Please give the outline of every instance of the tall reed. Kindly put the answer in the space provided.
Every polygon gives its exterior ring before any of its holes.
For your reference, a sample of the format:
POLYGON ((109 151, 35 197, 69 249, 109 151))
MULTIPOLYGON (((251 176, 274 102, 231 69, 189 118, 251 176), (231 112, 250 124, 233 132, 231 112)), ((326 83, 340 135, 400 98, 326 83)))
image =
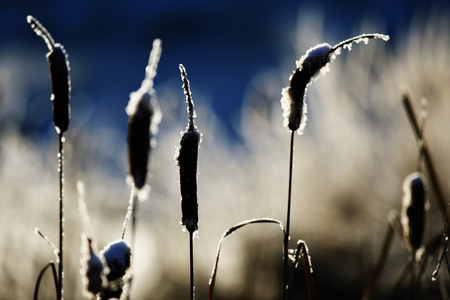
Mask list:
POLYGON ((55 43, 52 37, 45 27, 41 25, 39 21, 32 16, 27 16, 27 21, 38 36, 42 37, 46 43, 49 50, 46 57, 49 63, 52 91, 51 99, 53 104, 53 122, 56 130, 59 136, 58 159, 59 185, 59 232, 58 271, 58 280, 57 299, 64 299, 64 272, 63 261, 64 219, 64 207, 63 203, 64 183, 64 173, 63 169, 64 163, 64 153, 63 144, 65 140, 64 135, 68 128, 70 119, 70 92, 71 88, 69 71, 70 69, 65 49, 61 44, 55 43))
POLYGON ((282 89, 281 105, 283 110, 284 124, 291 131, 289 169, 287 212, 286 220, 284 242, 283 278, 282 297, 283 300, 289 299, 288 272, 288 254, 290 238, 290 220, 292 189, 292 180, 294 152, 294 133, 297 132, 301 135, 306 125, 307 115, 306 92, 311 80, 319 75, 328 71, 327 66, 329 62, 333 61, 336 55, 340 54, 342 48, 346 48, 350 50, 353 43, 358 43, 362 42, 367 43, 369 39, 375 38, 379 38, 386 41, 390 38, 386 35, 376 34, 365 34, 354 37, 341 42, 333 46, 326 43, 317 45, 309 49, 296 63, 296 68, 290 78, 288 87, 282 89))
MULTIPOLYGON (((122 233, 122 239, 124 239, 128 221, 131 215, 131 239, 130 243, 131 249, 134 249, 136 232, 136 224, 138 216, 138 208, 139 200, 143 200, 147 199, 150 187, 147 183, 147 176, 151 152, 156 144, 154 139, 157 132, 158 125, 161 118, 161 114, 157 100, 153 81, 156 75, 156 71, 161 54, 161 40, 155 39, 153 43, 153 47, 150 53, 148 65, 146 68, 145 78, 137 91, 130 94, 130 99, 126 109, 129 118, 128 123, 127 139, 128 151, 129 179, 132 187, 131 189, 130 202, 122 233)), ((130 299, 131 288, 133 275, 131 271, 128 288, 127 299, 130 299)))
POLYGON ((183 90, 186 97, 187 107, 189 118, 187 128, 182 134, 180 142, 180 146, 177 151, 176 159, 179 169, 181 197, 182 223, 189 233, 190 273, 190 284, 191 290, 190 294, 191 300, 195 299, 194 266, 193 249, 193 241, 198 228, 198 209, 197 186, 197 173, 198 151, 201 140, 201 135, 197 129, 194 120, 196 116, 194 108, 194 103, 191 94, 189 83, 187 76, 186 70, 181 63, 179 67, 181 74, 181 78, 183 82, 183 90))

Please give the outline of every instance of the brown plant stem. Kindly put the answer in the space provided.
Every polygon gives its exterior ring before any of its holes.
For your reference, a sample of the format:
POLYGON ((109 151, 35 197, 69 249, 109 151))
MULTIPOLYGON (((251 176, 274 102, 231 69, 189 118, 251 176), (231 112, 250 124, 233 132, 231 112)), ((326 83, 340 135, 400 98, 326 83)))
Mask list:
POLYGON ((426 142, 422 136, 421 131, 415 112, 408 94, 405 93, 402 100, 406 113, 411 124, 413 128, 415 134, 418 139, 422 140, 422 147, 423 155, 425 159, 425 163, 429 174, 431 184, 435 193, 439 208, 443 217, 445 218, 447 211, 447 203, 443 195, 442 189, 439 180, 432 158, 431 154, 428 149, 426 142))
POLYGON ((289 278, 288 269, 288 262, 289 258, 288 255, 290 236, 290 217, 291 203, 292 183, 293 163, 293 159, 294 141, 295 131, 291 131, 290 148, 289 176, 288 189, 288 195, 287 212, 286 223, 283 246, 284 246, 283 250, 284 254, 283 263, 283 281, 282 300, 288 300, 288 276, 289 278))
POLYGON ((296 269, 297 268, 299 264, 299 260, 300 252, 303 259, 303 263, 305 272, 305 276, 307 284, 308 291, 309 297, 310 300, 314 300, 316 299, 315 294, 315 290, 313 276, 312 266, 309 254, 309 251, 305 241, 301 240, 300 239, 297 243, 297 249, 295 253, 294 261, 294 265, 296 269))
POLYGON ((376 287, 381 276, 382 271, 386 263, 392 243, 394 235, 394 228, 392 224, 389 224, 383 244, 382 250, 377 261, 375 269, 368 282, 365 287, 362 299, 364 300, 368 300, 372 299, 374 291, 376 287))

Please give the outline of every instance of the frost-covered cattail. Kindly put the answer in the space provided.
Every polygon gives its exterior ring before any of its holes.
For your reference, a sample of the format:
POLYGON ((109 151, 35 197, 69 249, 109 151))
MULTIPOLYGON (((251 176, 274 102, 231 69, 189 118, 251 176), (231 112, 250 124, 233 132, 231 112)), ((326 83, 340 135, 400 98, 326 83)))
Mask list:
POLYGON ((83 240, 81 263, 81 273, 85 287, 86 294, 90 294, 95 295, 99 293, 102 289, 104 281, 104 276, 103 272, 104 268, 103 262, 95 252, 92 244, 93 242, 91 238, 84 236, 82 242, 83 240))
POLYGON ((149 188, 146 184, 146 179, 148 170, 149 156, 152 148, 155 146, 154 137, 157 132, 158 125, 161 118, 161 114, 153 87, 153 80, 156 74, 156 69, 161 53, 161 41, 157 39, 153 44, 153 48, 150 54, 149 62, 146 71, 146 76, 141 86, 137 91, 130 94, 130 99, 126 111, 129 117, 127 138, 128 150, 129 172, 130 178, 138 191, 138 195, 141 200, 145 199, 149 188))
POLYGON ((127 244, 123 240, 119 240, 109 244, 102 250, 102 254, 109 269, 107 276, 108 281, 112 281, 123 277, 130 266, 131 250, 127 244))
POLYGON ((71 88, 69 70, 70 70, 69 63, 65 49, 61 44, 55 43, 52 37, 42 24, 32 16, 27 16, 27 21, 38 36, 41 36, 47 44, 49 51, 47 54, 47 59, 49 62, 50 73, 52 89, 52 94, 51 99, 53 103, 53 123, 58 133, 63 133, 68 129, 70 118, 70 90, 71 88))
POLYGON ((425 224, 426 212, 429 206, 427 198, 427 184, 424 175, 418 172, 414 172, 406 177, 403 184, 403 190, 404 194, 401 215, 405 243, 408 250, 412 253, 419 249, 422 245, 425 224))
POLYGON ((88 213, 85 200, 84 182, 79 181, 77 182, 78 200, 79 209, 84 225, 85 232, 82 236, 81 259, 80 258, 81 268, 80 272, 82 277, 85 288, 85 294, 89 296, 89 294, 96 295, 101 291, 104 281, 104 266, 102 261, 96 253, 94 245, 93 236, 90 223, 90 219, 88 213))
POLYGON ((306 125, 307 105, 305 101, 305 96, 307 88, 312 78, 316 78, 321 73, 326 73, 327 69, 327 64, 332 61, 342 48, 347 48, 351 51, 351 46, 354 42, 358 43, 362 41, 367 43, 370 38, 380 38, 386 41, 390 38, 386 35, 376 34, 365 34, 346 40, 333 46, 326 43, 317 45, 309 49, 296 63, 296 68, 289 80, 290 82, 288 87, 282 89, 282 94, 281 103, 283 111, 284 122, 284 126, 289 128, 292 131, 298 131, 300 135, 306 125))
POLYGON ((193 101, 191 95, 189 84, 184 66, 180 64, 179 66, 183 83, 183 89, 186 96, 186 101, 188 106, 189 120, 186 130, 182 134, 176 160, 179 167, 180 183, 181 196, 182 218, 182 223, 190 233, 192 233, 198 230, 198 210, 197 187, 197 173, 198 151, 201 140, 201 136, 194 122, 195 114, 193 101))
POLYGON ((108 268, 106 272, 107 283, 102 289, 100 295, 100 299, 110 299, 115 298, 119 299, 123 292, 123 287, 125 283, 123 278, 127 271, 130 267, 131 261, 131 248, 122 240, 112 242, 105 247, 100 254, 103 258, 108 268))

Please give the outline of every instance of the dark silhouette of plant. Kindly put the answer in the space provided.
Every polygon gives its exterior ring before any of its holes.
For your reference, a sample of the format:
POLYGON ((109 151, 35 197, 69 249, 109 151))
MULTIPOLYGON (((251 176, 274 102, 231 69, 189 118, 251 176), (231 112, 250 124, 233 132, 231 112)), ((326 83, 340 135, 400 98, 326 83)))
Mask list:
MULTIPOLYGON (((386 41, 390 38, 386 35, 376 34, 365 34, 348 39, 333 46, 326 43, 317 45, 309 49, 296 63, 297 67, 289 79, 289 86, 282 90, 281 106, 283 110, 284 126, 289 128, 291 132, 289 170, 288 193, 286 227, 284 241, 283 283, 283 294, 282 299, 285 300, 289 299, 289 289, 288 258, 290 235, 290 219, 292 182, 294 139, 294 135, 296 131, 301 135, 306 125, 307 116, 306 91, 312 79, 317 77, 321 73, 325 73, 327 64, 333 60, 336 55, 340 54, 342 48, 346 48, 350 50, 353 43, 368 42, 369 39, 376 38, 380 38, 386 41)), ((315 296, 310 294, 311 298, 315 296)))
MULTIPOLYGON (((70 115, 70 79, 69 72, 70 68, 65 49, 61 44, 55 42, 45 27, 40 24, 38 20, 31 16, 27 16, 27 21, 38 36, 42 37, 46 43, 49 50, 47 57, 49 63, 52 91, 51 99, 53 104, 53 122, 56 130, 59 135, 58 168, 59 176, 59 210, 60 214, 59 219, 59 249, 57 253, 58 267, 58 277, 54 279, 57 284, 57 299, 64 299, 64 285, 63 250, 64 228, 64 217, 63 194, 64 174, 63 170, 64 162, 64 152, 63 148, 64 138, 63 134, 67 131, 69 125, 70 115)), ((36 289, 38 291, 40 279, 36 284, 36 289)), ((36 291, 35 298, 38 296, 36 291)), ((48 264, 43 270, 47 268, 48 264)))
POLYGON ((198 209, 197 186, 197 177, 198 151, 201 140, 201 136, 194 122, 196 116, 186 71, 181 63, 179 67, 181 74, 181 78, 183 82, 183 88, 188 108, 189 119, 187 127, 181 138, 176 161, 179 168, 181 199, 182 218, 181 222, 189 232, 190 246, 190 284, 191 290, 190 295, 191 299, 195 299, 194 269, 193 256, 193 240, 198 229, 198 209))

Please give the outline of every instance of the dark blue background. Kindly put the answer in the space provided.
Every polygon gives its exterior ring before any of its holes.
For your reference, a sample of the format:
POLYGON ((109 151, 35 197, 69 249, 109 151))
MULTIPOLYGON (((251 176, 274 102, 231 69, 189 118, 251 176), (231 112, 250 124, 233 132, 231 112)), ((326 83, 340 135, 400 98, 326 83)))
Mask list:
MULTIPOLYGON (((102 1, 92 0, 56 1, 3 1, 0 5, 0 54, 11 53, 26 53, 46 64, 44 55, 47 51, 44 42, 33 33, 26 21, 27 14, 35 16, 50 32, 56 41, 64 45, 69 55, 72 71, 72 104, 73 116, 88 110, 96 116, 90 120, 92 126, 109 124, 118 128, 125 128, 126 118, 124 111, 130 92, 140 87, 153 39, 160 38, 163 43, 163 52, 155 81, 156 87, 161 83, 179 79, 178 64, 184 63, 193 88, 207 95, 213 109, 226 124, 239 112, 245 89, 254 74, 265 68, 279 68, 282 54, 292 51, 290 42, 294 36, 299 11, 313 9, 321 12, 324 17, 324 30, 336 38, 334 42, 350 37, 356 28, 367 16, 383 22, 394 46, 397 35, 406 33, 412 17, 418 15, 427 16, 430 10, 449 10, 449 1, 376 0, 372 1, 351 0, 329 1, 286 1, 264 0, 190 1, 186 0, 168 1, 102 1)), ((51 114, 45 122, 38 124, 31 122, 27 115, 40 113, 34 105, 32 111, 25 111, 20 126, 24 134, 51 127, 51 114)), ((49 97, 50 80, 47 87, 31 87, 26 96, 25 103, 31 104, 33 97, 49 97)), ((39 76, 48 76, 47 69, 29 70, 39 76)), ((236 135, 230 126, 231 136, 236 135)))

